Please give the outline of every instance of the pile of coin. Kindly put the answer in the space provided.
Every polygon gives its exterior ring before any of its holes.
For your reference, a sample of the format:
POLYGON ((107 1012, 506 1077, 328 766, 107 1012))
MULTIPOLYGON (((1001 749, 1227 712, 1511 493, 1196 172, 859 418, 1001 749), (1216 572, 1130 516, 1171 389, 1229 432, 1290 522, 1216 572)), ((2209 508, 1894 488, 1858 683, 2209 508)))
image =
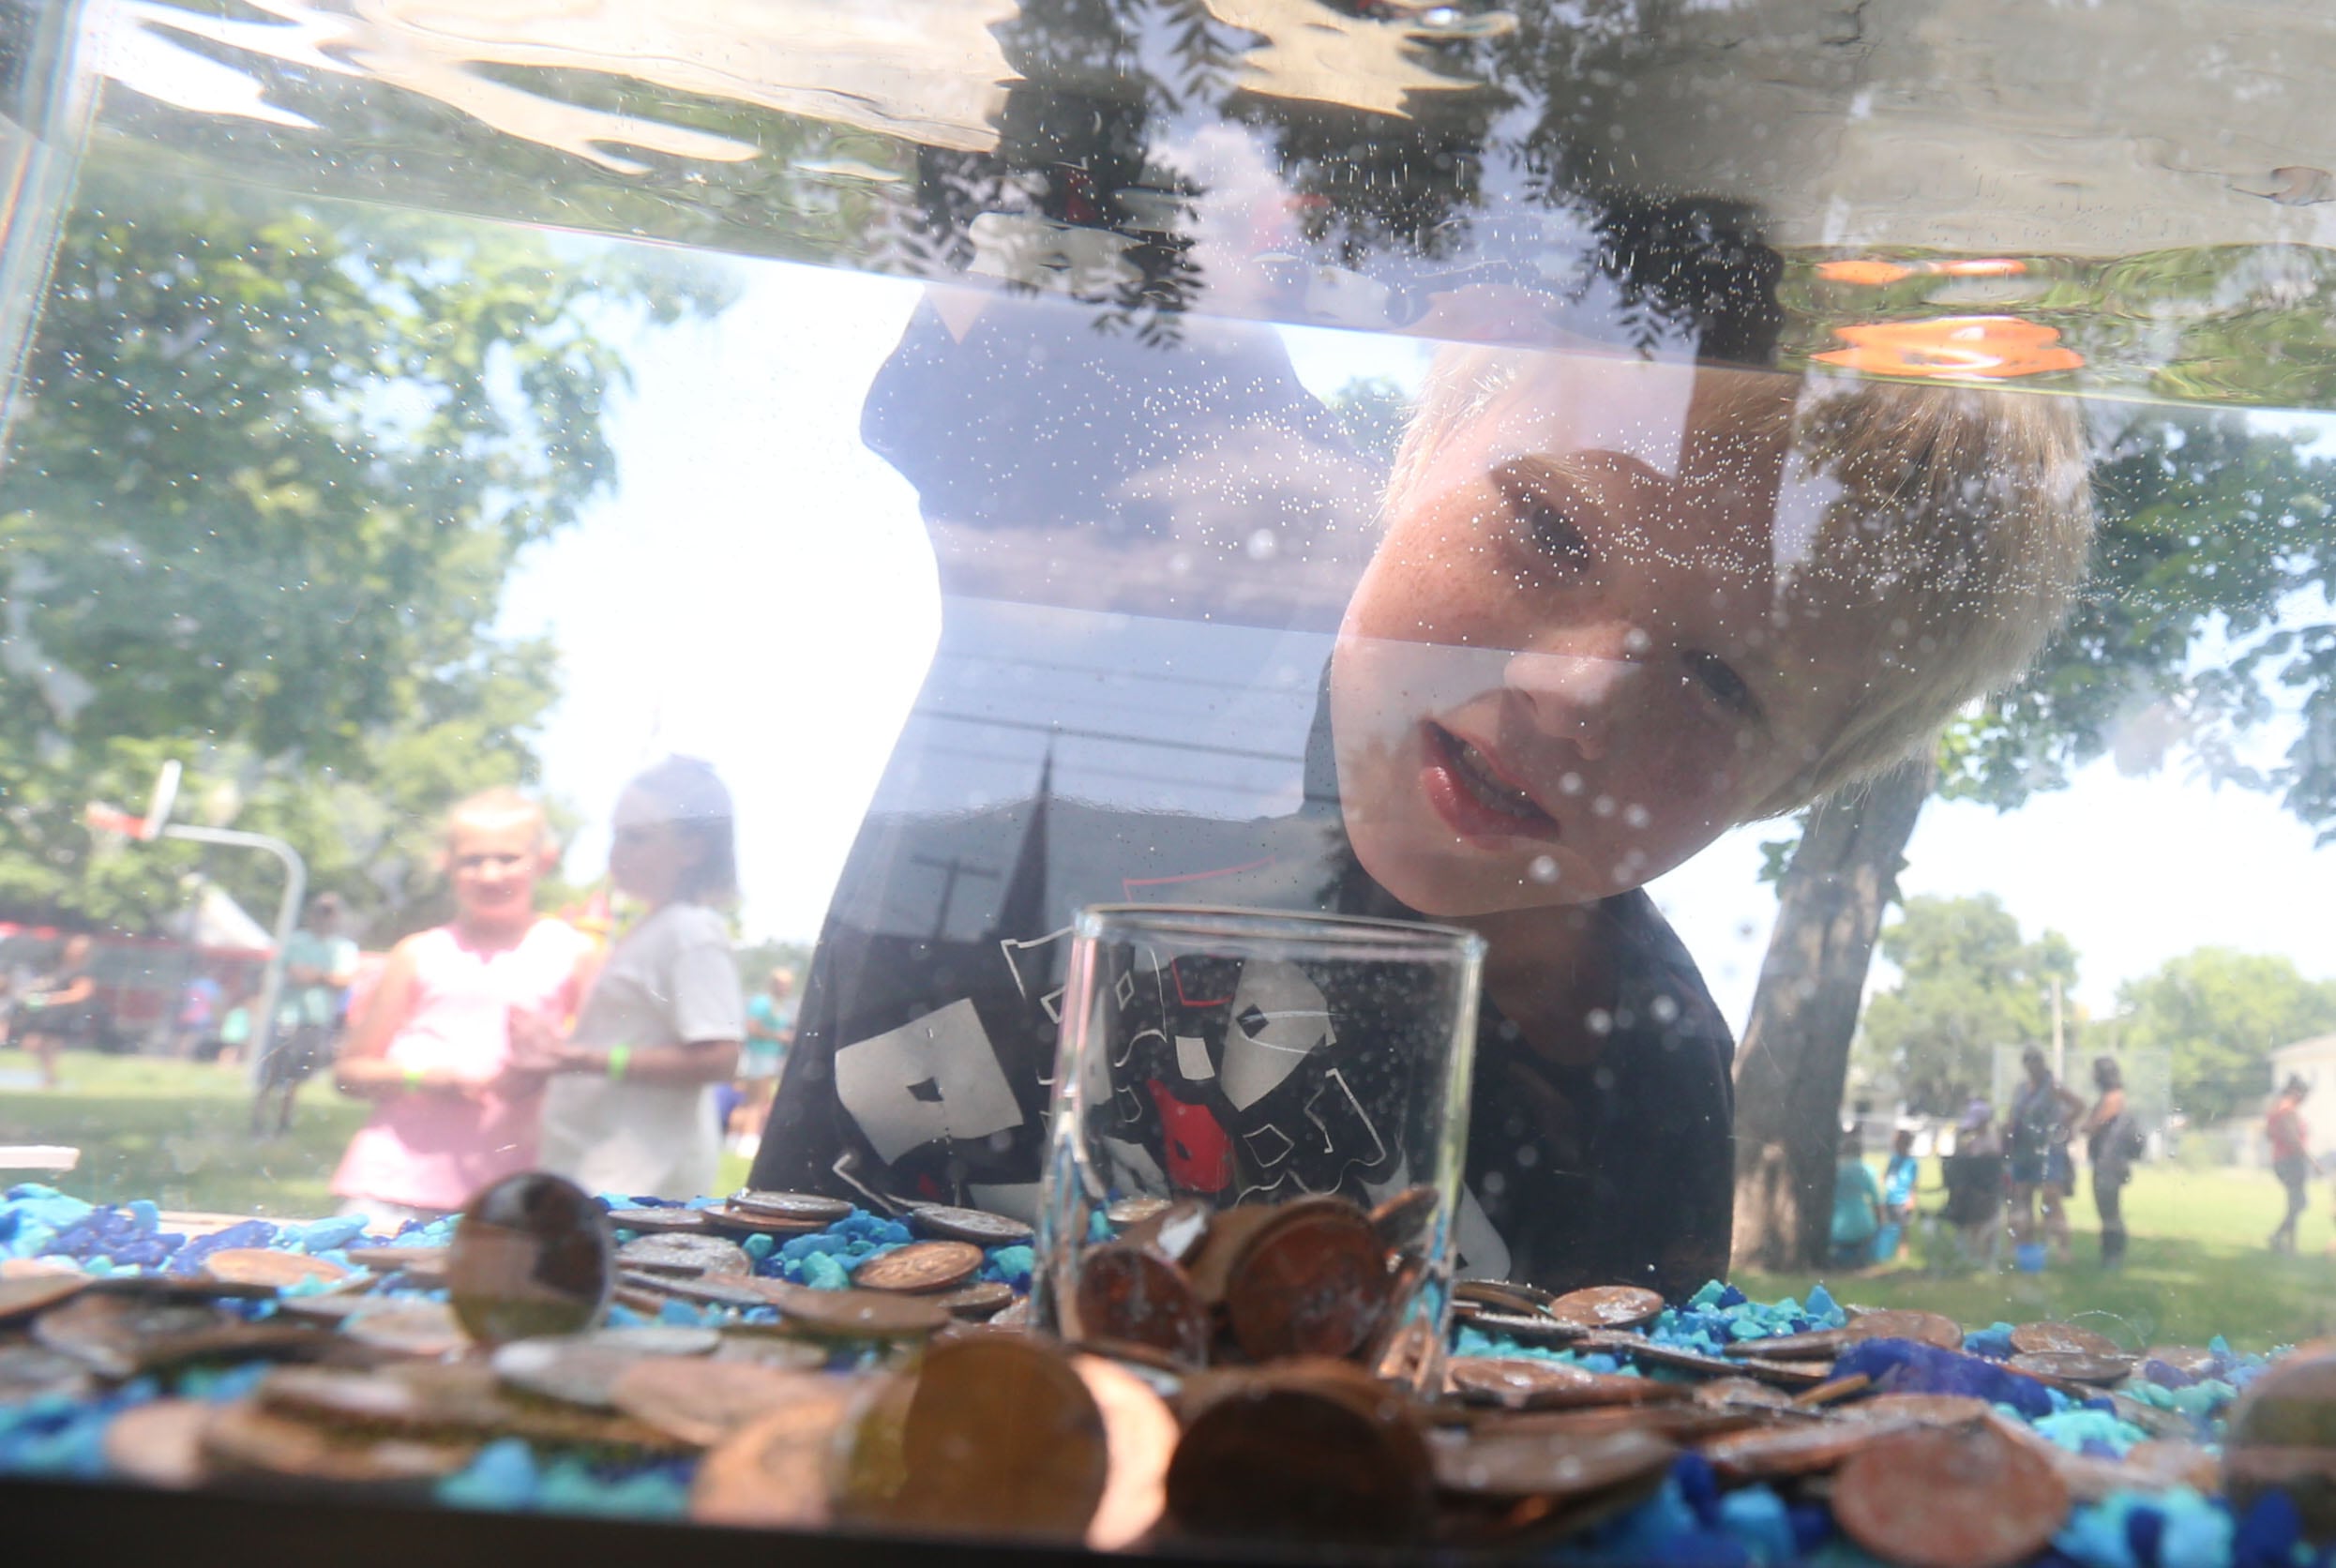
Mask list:
MULTIPOLYGON (((1965 1357, 1962 1327, 1935 1313, 1853 1310, 1843 1326, 1730 1343, 1715 1354, 1680 1342, 1653 1291, 1618 1285, 1557 1294, 1507 1281, 1460 1280, 1450 1294, 1472 1354, 1422 1352, 1404 1305, 1422 1268, 1432 1199, 1409 1193, 1371 1213, 1334 1198, 1220 1212, 1187 1202, 1123 1207, 1115 1239, 1081 1253, 1055 1334, 1028 1328, 1014 1290, 975 1277, 992 1248, 1028 1244, 1028 1228, 975 1210, 931 1208, 906 1216, 916 1240, 855 1259, 849 1289, 813 1289, 759 1273, 742 1241, 836 1224, 833 1199, 745 1192, 712 1209, 651 1209, 613 1215, 554 1178, 529 1176, 481 1192, 445 1248, 359 1248, 349 1264, 267 1248, 214 1250, 195 1274, 100 1278, 54 1262, 0 1264, 0 1408, 50 1395, 79 1401, 203 1364, 270 1364, 240 1398, 164 1397, 130 1407, 104 1427, 104 1455, 116 1474, 171 1487, 229 1482, 421 1497, 504 1437, 618 1466, 687 1467, 691 1515, 708 1523, 1015 1537, 1115 1549, 1192 1541, 1525 1550, 1633 1510, 1690 1462, 1722 1488, 1766 1485, 1786 1501, 1823 1503, 1842 1533, 1876 1557, 1911 1568, 2012 1564, 2042 1551, 2078 1504, 2122 1493, 2219 1490, 2223 1473, 2187 1420, 2133 1396, 2145 1371, 2204 1375, 2221 1364, 2205 1350, 2162 1346, 2136 1352, 2072 1324, 2023 1324, 2000 1361, 1965 1357), (2070 1453, 1983 1398, 1903 1387, 1902 1370, 1948 1366, 2097 1402, 2154 1435, 2116 1459, 2070 1453), (605 1327, 610 1303, 698 1322, 605 1327)), ((2262 1375, 2232 1418, 2231 1493, 2285 1492, 2327 1533, 2336 1357, 2298 1356, 2262 1375)))
POLYGON ((1112 1209, 1116 1238, 1079 1251, 1056 1295, 1053 1327, 1074 1345, 1173 1374, 1215 1365, 1261 1365, 1295 1357, 1351 1362, 1396 1380, 1412 1380, 1434 1360, 1433 1328, 1411 1306, 1427 1266, 1424 1232, 1436 1208, 1433 1189, 1413 1188, 1369 1211, 1337 1195, 1310 1196, 1284 1203, 1217 1209, 1198 1200, 1138 1199, 1112 1209))

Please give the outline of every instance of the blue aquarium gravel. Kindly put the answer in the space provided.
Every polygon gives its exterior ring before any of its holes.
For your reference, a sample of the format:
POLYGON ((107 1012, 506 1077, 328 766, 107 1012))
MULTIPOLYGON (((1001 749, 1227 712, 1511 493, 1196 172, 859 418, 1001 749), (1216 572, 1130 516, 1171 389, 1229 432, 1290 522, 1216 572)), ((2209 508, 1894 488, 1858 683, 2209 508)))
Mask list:
MULTIPOLYGON (((1876 1561, 1836 1530, 1828 1509, 1759 1484, 1725 1487, 1702 1455, 1685 1452, 1649 1501, 1535 1554, 1550 1565, 1657 1564, 1666 1568, 1856 1568, 1876 1561)), ((2293 1503, 2274 1494, 2239 1515, 2223 1499, 2179 1488, 2078 1504, 2038 1565, 2065 1568, 2336 1568, 2336 1550, 2304 1543, 2293 1503)), ((229 1247, 268 1247, 361 1265, 373 1239, 349 1219, 288 1225, 253 1219, 198 1239, 165 1229, 152 1202, 96 1207, 45 1186, 21 1184, 0 1198, 0 1258, 68 1258, 91 1273, 194 1274, 210 1254, 229 1247)), ((2148 1436, 2103 1397, 2079 1400, 2010 1371, 2011 1324, 1969 1331, 1960 1352, 1898 1339, 1855 1343, 1836 1361, 1834 1375, 1865 1374, 1878 1390, 1976 1395, 2069 1452, 2114 1459, 2148 1436)), ((485 1445, 466 1469, 436 1485, 437 1500, 451 1508, 668 1519, 686 1517, 692 1460, 620 1463, 505 1439, 485 1445)), ((246 1395, 266 1369, 260 1365, 191 1367, 164 1383, 143 1377, 86 1401, 47 1397, 0 1407, 0 1475, 104 1478, 103 1430, 118 1413, 163 1395, 223 1401, 246 1395)), ((1820 1285, 1805 1300, 1758 1301, 1716 1281, 1645 1327, 1650 1340, 1707 1354, 1771 1337, 1843 1326, 1846 1309, 1820 1285)), ((824 1229, 782 1240, 757 1234, 742 1243, 759 1275, 818 1289, 844 1289, 855 1265, 914 1239, 901 1222, 858 1211, 824 1229)), ((2186 1423, 2199 1442, 2214 1443, 2224 1409, 2268 1363, 2215 1340, 2200 1371, 2148 1361, 2120 1392, 2186 1423)), ((1455 1353, 1540 1358, 1640 1376, 1613 1356, 1524 1345, 1463 1325, 1454 1334, 1455 1353)), ((1027 1291, 1035 1259, 1030 1245, 989 1248, 978 1277, 1027 1291)), ((691 1325, 775 1319, 766 1307, 738 1315, 672 1301, 655 1320, 691 1325)), ((408 1224, 394 1240, 404 1246, 447 1244, 453 1220, 408 1224)), ((653 1320, 619 1304, 608 1318, 619 1326, 653 1320)), ((649 1200, 609 1196, 603 1207, 649 1207, 649 1200)), ((399 1296, 443 1300, 445 1291, 390 1289, 399 1296)), ((873 1352, 843 1351, 838 1365, 867 1361, 873 1352)))

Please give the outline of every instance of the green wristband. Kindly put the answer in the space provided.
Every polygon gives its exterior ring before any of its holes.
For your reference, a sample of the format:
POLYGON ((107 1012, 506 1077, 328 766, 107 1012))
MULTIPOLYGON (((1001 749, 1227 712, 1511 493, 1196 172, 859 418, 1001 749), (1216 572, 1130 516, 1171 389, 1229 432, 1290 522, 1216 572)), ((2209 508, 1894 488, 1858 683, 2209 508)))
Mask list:
POLYGON ((406 1088, 410 1091, 417 1092, 424 1087, 424 1068, 409 1065, 403 1069, 403 1078, 406 1088))
POLYGON ((630 1045, 619 1044, 610 1048, 606 1060, 606 1073, 609 1082, 622 1082, 632 1052, 630 1045))

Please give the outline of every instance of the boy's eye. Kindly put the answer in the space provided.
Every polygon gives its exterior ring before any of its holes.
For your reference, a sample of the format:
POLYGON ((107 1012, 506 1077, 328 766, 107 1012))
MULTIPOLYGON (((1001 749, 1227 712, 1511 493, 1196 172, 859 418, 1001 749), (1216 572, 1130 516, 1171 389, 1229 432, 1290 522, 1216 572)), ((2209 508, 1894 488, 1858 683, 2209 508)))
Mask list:
POLYGON ((1744 681, 1723 658, 1700 650, 1690 650, 1682 655, 1688 679, 1731 712, 1747 718, 1761 717, 1760 705, 1744 681))
POLYGON ((1500 471, 1493 476, 1524 539, 1538 552, 1552 562, 1573 567, 1588 567, 1595 564, 1595 555, 1565 506, 1530 473, 1512 466, 1500 471))

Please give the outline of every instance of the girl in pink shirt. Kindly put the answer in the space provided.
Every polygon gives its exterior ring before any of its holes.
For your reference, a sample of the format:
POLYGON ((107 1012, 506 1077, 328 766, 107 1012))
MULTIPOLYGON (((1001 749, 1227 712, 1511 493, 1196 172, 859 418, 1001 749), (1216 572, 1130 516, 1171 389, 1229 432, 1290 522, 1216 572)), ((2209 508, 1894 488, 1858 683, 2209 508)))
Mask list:
POLYGON ((337 1082, 342 1093, 374 1102, 373 1115, 352 1141, 332 1182, 345 1214, 364 1214, 381 1228, 453 1213, 480 1186, 535 1164, 544 1078, 513 1068, 508 1022, 513 1008, 565 1017, 572 1012, 591 942, 573 927, 534 911, 535 883, 556 859, 542 809, 513 791, 494 791, 465 800, 449 814, 445 865, 458 912, 453 923, 408 937, 394 949, 338 1057, 337 1082))

